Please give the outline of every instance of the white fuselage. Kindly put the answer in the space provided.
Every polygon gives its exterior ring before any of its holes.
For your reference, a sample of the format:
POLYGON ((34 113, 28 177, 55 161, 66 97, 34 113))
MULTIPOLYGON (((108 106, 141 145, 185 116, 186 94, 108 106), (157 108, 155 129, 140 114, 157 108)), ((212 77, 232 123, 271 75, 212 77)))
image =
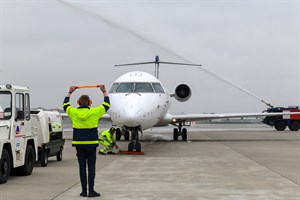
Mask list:
POLYGON ((121 127, 136 127, 140 126, 142 130, 144 130, 154 126, 165 117, 170 107, 170 96, 168 92, 163 87, 158 79, 151 75, 147 73, 138 71, 134 71, 125 74, 117 79, 114 83, 109 93, 110 101, 111 106, 108 112, 114 125, 121 127))

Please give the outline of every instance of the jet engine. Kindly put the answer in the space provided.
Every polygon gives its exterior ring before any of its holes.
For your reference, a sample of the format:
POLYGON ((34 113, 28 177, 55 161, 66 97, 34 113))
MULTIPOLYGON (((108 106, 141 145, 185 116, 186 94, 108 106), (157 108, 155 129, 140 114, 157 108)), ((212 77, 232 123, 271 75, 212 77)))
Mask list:
POLYGON ((188 100, 191 96, 191 91, 190 87, 186 84, 179 84, 175 89, 175 93, 170 96, 173 96, 177 101, 181 102, 184 102, 188 100))

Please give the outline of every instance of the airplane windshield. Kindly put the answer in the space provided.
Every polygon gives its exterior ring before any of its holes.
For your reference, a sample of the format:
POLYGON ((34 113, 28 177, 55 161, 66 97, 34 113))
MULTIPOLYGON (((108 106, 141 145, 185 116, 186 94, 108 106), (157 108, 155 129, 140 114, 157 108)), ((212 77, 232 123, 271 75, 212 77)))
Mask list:
POLYGON ((161 85, 159 84, 161 83, 154 83, 152 84, 155 91, 155 92, 160 93, 164 93, 164 91, 161 85))
POLYGON ((134 92, 141 93, 153 93, 154 91, 150 83, 135 83, 135 88, 134 92))
POLYGON ((125 93, 132 92, 133 90, 134 83, 120 83, 117 89, 116 90, 117 93, 125 93))
POLYGON ((132 83, 114 83, 111 88, 109 92, 110 93, 128 93, 132 92, 141 93, 164 93, 164 91, 160 83, 150 83, 148 82, 144 83, 142 82, 134 83, 130 82, 132 83))
POLYGON ((119 83, 114 83, 111 88, 109 92, 110 93, 115 93, 119 83))

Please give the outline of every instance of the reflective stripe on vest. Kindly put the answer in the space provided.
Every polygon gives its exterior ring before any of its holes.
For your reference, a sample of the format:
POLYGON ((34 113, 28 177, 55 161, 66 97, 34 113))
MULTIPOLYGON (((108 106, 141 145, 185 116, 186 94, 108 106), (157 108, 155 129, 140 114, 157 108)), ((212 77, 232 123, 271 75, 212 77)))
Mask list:
POLYGON ((92 141, 72 141, 72 144, 77 145, 82 145, 95 144, 99 144, 99 141, 98 140, 94 140, 92 141))
POLYGON ((102 105, 104 105, 108 107, 110 107, 110 104, 106 102, 103 102, 102 105))

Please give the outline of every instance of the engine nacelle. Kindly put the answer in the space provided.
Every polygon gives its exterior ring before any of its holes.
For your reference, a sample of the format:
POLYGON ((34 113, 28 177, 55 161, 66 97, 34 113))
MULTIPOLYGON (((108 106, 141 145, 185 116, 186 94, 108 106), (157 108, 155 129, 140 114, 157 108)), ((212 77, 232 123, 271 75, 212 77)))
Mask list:
POLYGON ((175 93, 171 95, 176 99, 176 100, 180 102, 184 102, 188 100, 189 100, 189 97, 190 99, 192 92, 191 94, 191 90, 190 87, 186 84, 179 84, 175 89, 175 93))

